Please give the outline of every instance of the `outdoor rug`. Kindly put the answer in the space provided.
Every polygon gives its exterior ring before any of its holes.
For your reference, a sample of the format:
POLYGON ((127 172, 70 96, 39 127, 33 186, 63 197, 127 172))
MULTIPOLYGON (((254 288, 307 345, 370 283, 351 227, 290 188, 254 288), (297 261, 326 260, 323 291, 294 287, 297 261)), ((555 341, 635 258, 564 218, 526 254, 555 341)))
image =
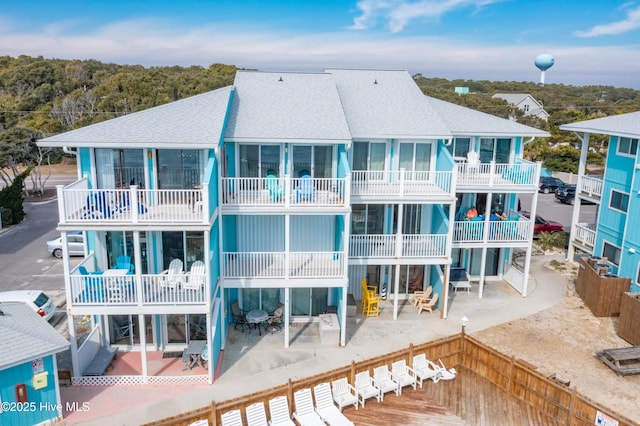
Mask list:
POLYGON ((163 359, 172 358, 181 358, 183 353, 182 351, 179 351, 175 352, 164 352, 162 357, 163 359))

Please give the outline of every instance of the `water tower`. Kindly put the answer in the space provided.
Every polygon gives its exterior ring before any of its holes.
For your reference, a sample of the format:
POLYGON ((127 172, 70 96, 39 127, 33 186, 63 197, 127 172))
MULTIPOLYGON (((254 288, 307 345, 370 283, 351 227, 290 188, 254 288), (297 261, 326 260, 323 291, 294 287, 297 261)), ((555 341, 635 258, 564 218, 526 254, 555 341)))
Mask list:
POLYGON ((540 84, 544 86, 545 71, 550 68, 554 65, 555 60, 553 56, 549 54, 544 53, 536 56, 534 63, 539 70, 541 71, 540 84))

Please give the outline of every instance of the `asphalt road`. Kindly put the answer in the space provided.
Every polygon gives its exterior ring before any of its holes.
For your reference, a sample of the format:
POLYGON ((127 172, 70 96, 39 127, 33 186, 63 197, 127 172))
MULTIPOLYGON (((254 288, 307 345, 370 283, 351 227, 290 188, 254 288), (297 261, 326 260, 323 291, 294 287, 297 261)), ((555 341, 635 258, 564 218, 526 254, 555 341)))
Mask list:
MULTIPOLYGON (((543 194, 538 194, 537 214, 548 220, 552 220, 560 223, 564 225, 566 231, 569 232, 571 228, 571 223, 574 206, 556 201, 553 193, 549 194, 543 194)), ((584 223, 594 223, 596 220, 596 205, 582 205, 581 208, 579 222, 584 223)), ((531 201, 531 197, 523 197, 521 204, 522 210, 530 211, 531 201)))
POLYGON ((57 200, 52 200, 47 202, 29 203, 24 204, 26 216, 22 223, 8 228, 0 234, 0 269, 2 273, 2 280, 0 280, 0 291, 5 290, 38 289, 49 291, 64 291, 63 268, 61 260, 49 255, 46 249, 46 240, 59 234, 55 229, 58 221, 57 200))

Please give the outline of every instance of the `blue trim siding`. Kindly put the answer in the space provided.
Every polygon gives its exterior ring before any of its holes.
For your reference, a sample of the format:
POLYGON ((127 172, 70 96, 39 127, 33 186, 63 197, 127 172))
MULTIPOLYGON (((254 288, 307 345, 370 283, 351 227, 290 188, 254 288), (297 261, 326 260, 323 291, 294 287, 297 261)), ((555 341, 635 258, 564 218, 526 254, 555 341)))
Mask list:
POLYGON ((20 426, 40 423, 59 417, 58 406, 61 402, 56 399, 56 382, 57 372, 54 367, 53 355, 43 357, 44 370, 48 373, 46 388, 35 390, 33 386, 33 374, 31 361, 0 371, 0 397, 3 403, 16 403, 15 385, 24 383, 26 386, 27 400, 26 411, 14 411, 6 410, 0 414, 0 423, 4 426, 20 426))

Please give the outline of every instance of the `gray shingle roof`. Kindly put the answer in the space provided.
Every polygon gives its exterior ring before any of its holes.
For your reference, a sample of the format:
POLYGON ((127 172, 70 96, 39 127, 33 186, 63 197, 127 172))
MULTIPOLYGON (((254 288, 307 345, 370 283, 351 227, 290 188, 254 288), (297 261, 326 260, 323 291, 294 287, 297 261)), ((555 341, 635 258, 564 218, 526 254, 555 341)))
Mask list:
POLYGON ((426 98, 430 104, 446 124, 453 135, 458 136, 493 136, 497 137, 501 136, 548 137, 551 135, 544 131, 509 120, 498 117, 468 108, 427 96, 426 98))
POLYGON ((414 138, 447 139, 452 136, 438 115, 429 104, 409 73, 403 70, 365 70, 327 69, 326 72, 334 76, 353 139, 370 138, 414 138))
POLYGON ((300 141, 337 143, 346 143, 352 139, 332 75, 319 73, 288 73, 245 71, 237 71, 234 83, 236 91, 230 112, 225 138, 236 141, 300 141))
POLYGON ((38 142, 40 146, 67 146, 71 147, 90 146, 96 147, 131 148, 155 147, 160 148, 198 148, 211 147, 218 144, 221 138, 228 106, 232 95, 232 87, 230 86, 116 118, 43 139, 38 142))
POLYGON ((32 309, 23 302, 1 302, 0 310, 4 314, 0 314, 0 370, 6 369, 34 359, 66 350, 69 346, 69 342, 60 335, 49 323, 44 320, 32 309))
POLYGON ((523 101, 529 96, 531 96, 529 94, 517 93, 497 93, 492 96, 494 98, 498 98, 503 99, 509 103, 509 104, 513 104, 516 105, 523 101))
POLYGON ((630 113, 577 122, 559 126, 561 130, 590 133, 624 136, 625 137, 640 138, 640 111, 630 113))

